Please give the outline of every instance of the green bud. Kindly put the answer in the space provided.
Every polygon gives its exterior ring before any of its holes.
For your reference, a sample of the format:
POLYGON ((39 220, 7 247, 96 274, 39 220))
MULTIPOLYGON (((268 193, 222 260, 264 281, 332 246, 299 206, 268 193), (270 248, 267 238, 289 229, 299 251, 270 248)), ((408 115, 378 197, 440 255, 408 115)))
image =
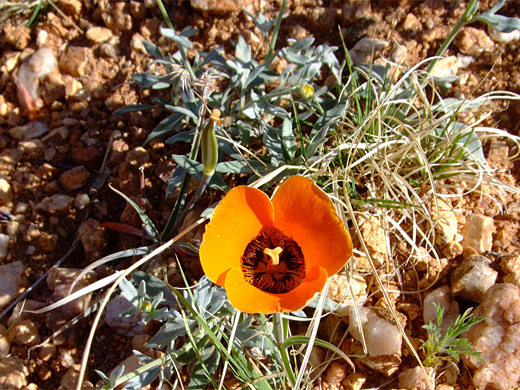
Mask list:
POLYGON ((314 95, 314 88, 309 84, 304 84, 300 89, 300 95, 306 99, 311 99, 314 95))
POLYGON ((209 176, 213 175, 217 163, 218 155, 218 147, 214 129, 214 124, 220 121, 220 112, 218 109, 214 109, 210 114, 210 118, 208 123, 202 131, 201 136, 201 150, 203 169, 204 174, 209 176))

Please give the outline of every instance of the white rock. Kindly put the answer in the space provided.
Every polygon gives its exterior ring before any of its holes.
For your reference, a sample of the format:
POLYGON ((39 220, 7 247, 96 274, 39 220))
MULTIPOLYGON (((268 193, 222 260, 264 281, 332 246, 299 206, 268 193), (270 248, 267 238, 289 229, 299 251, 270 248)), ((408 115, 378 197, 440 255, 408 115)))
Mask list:
POLYGON ((35 121, 33 121, 24 125, 18 126, 13 127, 9 129, 9 132, 12 137, 18 140, 28 140, 39 137, 46 133, 47 129, 44 123, 35 121))
POLYGON ((434 303, 444 309, 443 321, 441 325, 441 329, 444 333, 455 320, 459 314, 459 307, 457 302, 451 297, 449 286, 444 286, 428 293, 424 298, 423 317, 425 325, 431 322, 435 324, 437 323, 436 316, 436 311, 434 305, 434 303))
POLYGON ((364 37, 356 43, 354 47, 349 51, 353 63, 356 65, 363 63, 371 63, 376 55, 383 49, 389 46, 389 42, 381 40, 372 38, 364 37))
POLYGON ((8 205, 11 203, 12 199, 12 189, 10 184, 9 181, 3 178, 0 178, 0 205, 8 205))
POLYGON ((481 303, 474 312, 475 317, 484 317, 483 321, 475 325, 462 335, 473 344, 473 350, 481 352, 481 356, 485 361, 485 363, 472 356, 462 355, 465 361, 473 370, 473 382, 476 388, 484 389, 489 388, 500 390, 509 390, 515 388, 520 380, 520 288, 508 283, 494 285, 488 290, 481 303))
POLYGON ((488 36, 485 31, 472 27, 464 27, 459 36, 458 40, 456 40, 456 45, 462 53, 467 55, 474 56, 479 56, 482 52, 491 50, 494 46, 494 42, 488 36))
POLYGON ((47 212, 51 214, 61 214, 67 211, 70 207, 74 201, 73 197, 62 194, 57 194, 50 197, 43 198, 43 200, 36 204, 36 210, 47 212))
POLYGON ((94 27, 89 28, 86 33, 87 38, 91 41, 95 43, 102 43, 108 41, 112 38, 113 34, 111 30, 107 28, 98 26, 94 26, 94 27))
POLYGON ((107 305, 103 314, 103 318, 107 325, 118 334, 128 337, 132 337, 138 334, 144 333, 144 326, 139 323, 142 313, 136 312, 129 316, 121 316, 121 314, 134 306, 125 298, 121 294, 110 301, 107 305))
POLYGON ((450 56, 445 58, 440 58, 432 69, 431 74, 432 76, 440 78, 457 75, 459 69, 459 65, 458 60, 456 56, 450 56))
POLYGON ((362 342, 362 336, 359 328, 360 322, 361 325, 369 356, 391 355, 396 353, 400 353, 402 342, 402 336, 397 326, 390 323, 376 314, 374 310, 368 307, 358 307, 359 317, 357 316, 353 305, 350 309, 349 327, 349 331, 356 340, 362 342))
POLYGON ((26 281, 23 277, 24 268, 20 260, 12 263, 0 266, 0 309, 4 308, 16 298, 19 294, 23 292, 26 285, 26 281))
POLYGON ((37 46, 41 48, 44 46, 47 41, 48 37, 48 32, 42 29, 38 32, 36 42, 37 46))
POLYGON ((40 342, 40 338, 37 327, 34 322, 28 319, 25 319, 15 323, 10 329, 8 336, 9 340, 14 343, 21 345, 34 346, 40 342))
POLYGON ((458 54, 457 56, 458 64, 459 68, 465 68, 472 64, 475 60, 475 58, 471 56, 461 55, 463 54, 458 54))
POLYGON ((2 259, 6 257, 8 251, 9 235, 5 234, 0 234, 0 259, 2 259))
POLYGON ((488 31, 488 32, 491 38, 492 39, 496 42, 501 43, 509 43, 513 41, 518 40, 520 39, 520 30, 512 30, 514 31, 508 33, 502 32, 501 32, 490 27, 489 26, 488 31))
POLYGON ((494 220, 490 217, 478 214, 472 214, 466 217, 466 222, 461 232, 464 238, 460 244, 464 247, 472 247, 480 253, 483 253, 491 250, 492 246, 493 234, 495 231, 494 220))
POLYGON ((418 366, 412 369, 408 369, 399 374, 399 388, 403 389, 426 390, 435 390, 435 384, 433 368, 427 367, 423 370, 422 366, 418 366))
POLYGON ((463 261, 454 271, 451 276, 451 282, 452 284, 451 291, 454 296, 459 296, 464 299, 475 302, 480 302, 482 298, 488 289, 495 284, 498 273, 491 267, 492 261, 488 258, 484 256, 473 256, 463 260, 463 261))
POLYGON ((83 210, 84 208, 90 204, 90 199, 87 193, 80 193, 76 195, 74 202, 74 207, 79 210, 83 210))
POLYGON ((451 204, 442 198, 438 198, 436 204, 433 200, 431 205, 432 209, 432 218, 434 219, 436 236, 435 239, 437 244, 443 246, 454 240, 457 233, 457 216, 451 204))

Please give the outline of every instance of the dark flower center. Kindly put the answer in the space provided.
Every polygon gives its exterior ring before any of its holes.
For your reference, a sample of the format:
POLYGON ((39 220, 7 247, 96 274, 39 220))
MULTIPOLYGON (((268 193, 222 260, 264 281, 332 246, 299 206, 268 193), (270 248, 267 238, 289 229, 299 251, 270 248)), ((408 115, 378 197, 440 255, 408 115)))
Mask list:
POLYGON ((241 268, 244 276, 247 282, 263 291, 279 294, 291 291, 300 285, 306 277, 304 256, 300 247, 294 240, 283 233, 275 227, 268 227, 262 229, 259 233, 247 246, 242 257, 242 264, 241 268))

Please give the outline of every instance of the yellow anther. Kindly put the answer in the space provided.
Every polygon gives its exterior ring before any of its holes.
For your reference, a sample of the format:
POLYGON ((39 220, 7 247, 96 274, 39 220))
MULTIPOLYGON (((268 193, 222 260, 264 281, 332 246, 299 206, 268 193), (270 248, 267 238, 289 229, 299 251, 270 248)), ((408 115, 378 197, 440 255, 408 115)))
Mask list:
POLYGON ((273 265, 278 265, 280 260, 279 257, 282 252, 283 252, 283 248, 279 247, 277 247, 273 249, 269 248, 265 248, 263 252, 266 255, 270 257, 273 265))

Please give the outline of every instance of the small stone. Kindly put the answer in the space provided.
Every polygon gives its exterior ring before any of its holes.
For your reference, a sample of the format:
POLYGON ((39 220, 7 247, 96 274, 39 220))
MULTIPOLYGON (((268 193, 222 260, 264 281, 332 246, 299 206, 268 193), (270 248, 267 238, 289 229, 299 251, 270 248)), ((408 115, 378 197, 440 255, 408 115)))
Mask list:
POLYGON ((31 29, 23 24, 14 27, 9 23, 5 23, 3 29, 3 35, 6 42, 15 48, 20 51, 24 49, 29 45, 31 39, 30 32, 31 34, 31 29))
POLYGON ((4 259, 7 255, 8 251, 9 235, 5 234, 1 233, 3 234, 0 234, 0 259, 4 259))
POLYGON ((480 302, 482 298, 488 289, 495 284, 498 273, 491 267, 492 261, 488 258, 484 256, 474 256, 465 259, 454 271, 451 276, 451 282, 452 284, 451 291, 454 296, 459 296, 464 299, 474 302, 480 302))
POLYGON ((107 239, 106 235, 105 228, 101 227, 99 221, 91 218, 81 224, 78 231, 79 233, 79 237, 83 245, 86 255, 87 259, 91 262, 97 260, 102 257, 104 249, 107 243, 107 239))
POLYGON ((5 265, 0 266, 0 309, 4 308, 9 304, 25 290, 26 282, 23 277, 24 269, 23 265, 19 260, 5 265))
POLYGON ((442 78, 450 76, 458 75, 459 66, 459 62, 457 56, 450 56, 445 58, 440 58, 432 69, 431 74, 433 77, 442 78))
POLYGON ((125 32, 131 30, 133 25, 132 20, 131 14, 129 12, 129 5, 125 2, 117 2, 111 5, 109 12, 105 12, 101 15, 104 22, 107 27, 125 32))
POLYGON ((144 148, 140 146, 138 146, 128 152, 126 156, 125 161, 138 166, 142 166, 149 161, 150 157, 148 151, 144 148))
POLYGON ((500 263, 500 266, 502 270, 505 274, 508 274, 516 272, 520 272, 520 254, 516 253, 514 254, 508 255, 503 258, 500 263))
POLYGON ((410 13, 405 17, 405 19, 403 22, 402 26, 405 31, 419 31, 422 29, 422 25, 418 18, 414 15, 415 14, 410 13))
MULTIPOLYGON (((103 318, 107 325, 109 327, 118 334, 127 337, 132 337, 136 335, 145 333, 145 325, 140 324, 141 314, 140 312, 135 312, 129 316, 121 316, 121 314, 134 306, 126 298, 120 295, 109 301, 103 314, 103 318)), ((150 321, 147 325, 151 325, 150 321)))
POLYGON ((141 20, 145 18, 146 14, 146 8, 145 4, 140 1, 130 1, 130 11, 133 17, 137 19, 137 20, 141 20))
MULTIPOLYGON (((18 65, 20 56, 20 52, 5 52, 3 56, 2 57, 2 66, 4 72, 4 69, 7 73, 11 73, 18 65)), ((6 115, 2 113, 3 115, 1 116, 5 117, 6 115)), ((6 108, 8 106, 4 103, 6 108)))
POLYGON ((371 256, 377 269, 387 261, 386 235, 384 230, 376 217, 368 216, 361 227, 361 233, 369 250, 371 256))
POLYGON ((452 323, 454 323, 459 314, 459 307, 457 302, 452 298, 449 286, 443 286, 428 293, 424 298, 423 317, 425 325, 431 322, 436 324, 437 322, 436 310, 434 304, 445 310, 444 311, 443 321, 441 325, 441 331, 444 333, 452 323))
POLYGON ((68 46, 64 53, 60 56, 59 66, 61 71, 75 77, 80 77, 85 75, 87 71, 87 68, 92 57, 92 49, 84 47, 72 46, 68 46))
POLYGON ((40 122, 33 121, 26 124, 27 125, 17 126, 9 129, 9 133, 10 133, 12 137, 18 140, 29 140, 34 138, 39 137, 47 132, 47 129, 44 123, 40 122))
POLYGON ((491 250, 493 241, 493 234, 495 231, 494 220, 490 217, 478 214, 472 214, 466 217, 466 222, 461 232, 463 239, 461 243, 462 247, 472 247, 480 253, 484 253, 491 250))
POLYGON ((130 45, 131 47, 136 53, 141 54, 145 54, 147 53, 143 43, 144 38, 141 34, 137 33, 134 33, 132 37, 131 43, 130 45))
POLYGON ((82 1, 78 0, 59 0, 59 3, 61 7, 63 7, 64 11, 69 15, 73 16, 78 17, 81 15, 82 7, 82 1))
POLYGON ((83 147, 76 147, 72 148, 72 159, 79 165, 84 165, 87 167, 95 168, 102 156, 102 152, 94 145, 83 147))
POLYGON ((195 9, 197 9, 201 11, 205 11, 215 13, 238 12, 247 7, 251 0, 191 0, 191 6, 195 9))
POLYGON ((372 63, 376 56, 384 49, 389 46, 389 42, 373 38, 364 37, 356 43, 354 47, 349 51, 353 64, 358 65, 364 63, 372 63))
POLYGON ((51 214, 63 214, 68 211, 74 200, 74 198, 70 196, 62 194, 57 194, 52 196, 43 198, 43 200, 36 204, 36 210, 42 211, 51 214))
POLYGON ((363 387, 368 378, 366 373, 358 372, 354 372, 352 373, 351 373, 344 379, 342 383, 345 389, 346 390, 361 390, 363 387))
MULTIPOLYGON (((363 305, 367 299, 367 285, 364 279, 358 275, 354 275, 351 277, 341 274, 336 274, 331 277, 328 293, 328 298, 340 303, 348 310, 348 305, 358 304, 359 305, 363 305)), ((336 314, 340 316, 347 316, 349 311, 345 312, 340 308, 336 309, 336 314)))
POLYGON ((149 356, 154 352, 150 349, 146 347, 151 338, 151 336, 147 334, 139 334, 134 336, 133 335, 131 342, 132 345, 132 349, 136 350, 140 352, 149 356))
POLYGON ((37 247, 39 251, 46 252, 54 252, 56 248, 58 241, 58 236, 55 234, 51 234, 44 232, 43 231, 37 241, 37 247))
POLYGON ((480 55, 482 52, 491 50, 494 46, 494 42, 488 36, 485 31, 477 29, 473 27, 465 27, 461 32, 458 38, 455 43, 459 50, 464 54, 476 57, 480 55))
POLYGON ((59 178, 59 181, 64 190, 70 192, 78 189, 86 185, 91 177, 90 172, 86 168, 82 166, 78 166, 71 169, 61 174, 59 178))
POLYGON ((37 327, 34 322, 28 319, 26 319, 15 323, 10 329, 8 336, 10 341, 19 345, 23 345, 32 346, 36 345, 40 342, 40 338, 37 327))
POLYGON ((501 32, 489 26, 488 28, 488 32, 492 40, 499 43, 506 43, 506 44, 520 39, 520 30, 516 29, 510 32, 501 32))
POLYGON ((117 58, 119 54, 119 50, 115 46, 110 43, 103 43, 100 47, 100 53, 103 57, 116 59, 117 58))
POLYGON ((399 370, 401 362, 401 357, 394 355, 383 355, 381 356, 367 356, 361 359, 360 358, 361 362, 371 369, 376 371, 387 377, 389 377, 393 375, 399 370))
POLYGON ((90 197, 85 193, 79 193, 81 194, 77 194, 75 199, 74 202, 74 207, 79 210, 82 210, 90 204, 90 197))
POLYGON ((48 361, 55 356, 56 352, 56 346, 53 344, 45 344, 40 348, 39 353, 39 357, 44 361, 48 361))
POLYGON ((58 102, 66 96, 66 86, 63 80, 62 76, 59 72, 55 71, 48 74, 45 79, 43 83, 42 93, 41 94, 44 101, 47 106, 51 106, 54 102, 58 102))
POLYGON ((20 390, 27 386, 27 377, 29 374, 29 370, 24 364, 23 360, 16 356, 10 356, 0 360, 0 388, 7 390, 20 390))
POLYGON ((0 335, 2 335, 2 337, 0 337, 0 360, 4 358, 9 354, 10 344, 10 343, 7 337, 4 336, 7 334, 7 328, 3 325, 0 324, 0 335))
MULTIPOLYGON (((88 271, 81 279, 76 280, 79 274, 84 270, 72 268, 68 268, 52 267, 49 272, 46 281, 48 288, 54 293, 47 299, 46 303, 49 304, 56 302, 68 296, 73 283, 76 282, 71 292, 77 291, 89 285, 97 280, 97 274, 93 271, 88 271)), ((91 293, 88 293, 46 314, 46 322, 52 330, 56 330, 70 319, 86 310, 90 303, 91 299, 91 293)))
POLYGON ((345 378, 346 374, 346 369, 345 365, 336 362, 332 362, 329 366, 326 373, 326 380, 329 384, 338 385, 345 378))
POLYGON ((69 75, 65 75, 64 74, 63 79, 65 86, 65 97, 67 98, 74 97, 78 97, 81 90, 82 90, 83 86, 75 77, 69 75))
POLYGON ((47 31, 42 29, 42 30, 39 31, 37 35, 36 42, 37 46, 40 48, 44 47, 45 43, 46 44, 48 37, 48 35, 47 31))
POLYGON ((505 276, 504 278, 504 282, 512 284, 520 288, 520 271, 516 271, 505 276))
POLYGON ((435 386, 434 369, 431 367, 424 367, 424 370, 421 366, 417 366, 417 367, 410 369, 405 370, 399 374, 399 388, 404 389, 429 390, 435 390, 435 386))
POLYGON ((86 33, 87 38, 91 41, 95 43, 101 43, 109 41, 113 36, 113 34, 111 30, 110 29, 98 26, 94 26, 94 27, 89 28, 86 33))
MULTIPOLYGON (((58 390, 76 390, 79 374, 80 368, 80 364, 75 364, 68 369, 61 379, 60 384, 58 390)), ((81 390, 95 390, 95 386, 89 381, 85 380, 81 386, 81 390)))
POLYGON ((377 315, 373 309, 369 307, 358 307, 359 318, 353 306, 351 305, 349 319, 349 331, 356 340, 362 342, 363 338, 360 332, 359 326, 361 325, 364 336, 364 340, 367 347, 368 355, 373 356, 390 355, 400 353, 402 341, 402 336, 397 326, 390 323, 377 315))
POLYGON ((455 241, 453 241, 446 244, 447 245, 443 248, 442 252, 447 259, 450 260, 454 259, 462 254, 464 249, 460 243, 455 241))
POLYGON ((392 51, 391 56, 392 57, 390 57, 392 61, 399 65, 405 64, 407 59, 408 52, 408 48, 404 45, 397 45, 392 51))
POLYGON ((464 335, 472 344, 474 351, 479 351, 484 362, 473 356, 462 355, 464 361, 473 370, 473 382, 476 388, 484 389, 489 388, 500 390, 509 390, 515 388, 520 380, 520 288, 508 283, 493 285, 486 293, 481 303, 474 311, 475 317, 484 317, 483 321, 471 327, 464 335))
POLYGON ((443 246, 454 240, 457 233, 457 216, 453 209, 451 203, 441 198, 437 198, 437 202, 432 200, 431 206, 432 210, 432 217, 435 221, 436 243, 443 246))
POLYGON ((0 178, 0 205, 6 206, 7 205, 11 204, 12 200, 12 189, 10 184, 9 181, 3 178, 0 178))

